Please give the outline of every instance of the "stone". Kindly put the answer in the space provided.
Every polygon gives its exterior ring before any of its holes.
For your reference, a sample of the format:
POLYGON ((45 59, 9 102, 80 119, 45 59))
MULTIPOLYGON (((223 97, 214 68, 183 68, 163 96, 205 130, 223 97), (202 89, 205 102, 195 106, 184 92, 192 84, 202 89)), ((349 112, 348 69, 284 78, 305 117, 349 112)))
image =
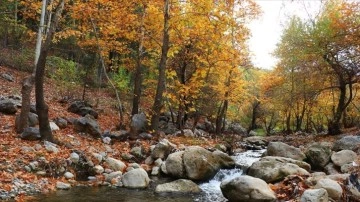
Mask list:
POLYGON ((170 154, 172 150, 176 148, 176 145, 173 144, 166 139, 161 139, 158 144, 157 143, 151 153, 151 157, 154 159, 159 159, 157 158, 165 159, 170 154))
POLYGON ((88 115, 88 114, 92 116, 96 119, 98 118, 98 113, 94 110, 93 110, 89 104, 83 101, 73 101, 68 108, 68 111, 74 113, 78 114, 82 116, 84 116, 88 115))
POLYGON ((183 194, 196 193, 200 193, 201 191, 201 190, 198 185, 190 180, 183 179, 179 179, 172 182, 157 185, 155 191, 157 193, 179 193, 183 194))
POLYGON ((89 114, 90 115, 94 117, 96 119, 98 118, 98 114, 93 108, 89 107, 81 107, 78 113, 76 113, 82 116, 85 116, 89 114))
POLYGON ((71 185, 67 183, 59 182, 60 181, 56 182, 56 188, 59 189, 63 190, 67 190, 71 188, 71 185))
POLYGON ((123 153, 122 155, 121 153, 121 158, 126 161, 133 160, 136 158, 132 155, 127 153, 123 153))
POLYGON ((347 163, 349 164, 345 164, 340 167, 341 174, 342 173, 350 173, 356 166, 353 165, 353 163, 347 163))
POLYGON ((122 176, 122 172, 120 171, 115 171, 117 172, 112 172, 108 174, 106 173, 104 174, 105 178, 105 180, 106 182, 110 182, 115 178, 121 177, 122 176))
POLYGON ((15 80, 13 75, 9 73, 5 73, 1 74, 1 77, 10 82, 14 82, 15 80))
POLYGON ((125 188, 145 188, 149 185, 150 181, 150 180, 147 173, 144 169, 140 168, 137 168, 125 173, 122 178, 122 182, 125 188))
POLYGON ((109 157, 106 160, 106 162, 111 169, 115 171, 121 171, 125 170, 126 166, 125 163, 122 162, 122 161, 109 157))
POLYGON ((269 187, 266 182, 260 179, 249 176, 243 175, 230 180, 226 180, 221 183, 220 187, 223 194, 225 198, 226 198, 230 201, 259 202, 275 202, 277 198, 275 194, 269 187))
POLYGON ((104 168, 100 165, 97 165, 93 167, 94 172, 97 174, 102 174, 104 172, 104 168))
POLYGON ((178 136, 183 135, 186 137, 195 137, 195 136, 194 132, 190 129, 183 129, 183 131, 177 131, 175 134, 174 132, 174 136, 178 136))
POLYGON ((54 120, 54 121, 59 128, 62 129, 66 128, 68 124, 68 121, 66 119, 59 117, 54 120))
POLYGON ((183 160, 183 156, 185 152, 186 151, 180 151, 171 154, 168 156, 165 162, 166 166, 165 172, 164 171, 162 168, 163 172, 168 174, 175 177, 180 178, 186 178, 184 166, 183 160))
POLYGON ((242 127, 240 123, 231 123, 230 125, 229 123, 228 130, 227 128, 228 132, 238 135, 241 135, 246 136, 247 134, 247 130, 243 127, 242 127))
POLYGON ((38 128, 30 127, 27 128, 26 127, 22 133, 21 132, 20 138, 24 140, 28 140, 33 141, 40 140, 41 138, 40 133, 38 128))
POLYGON ((55 122, 49 122, 50 127, 51 131, 55 131, 60 130, 59 126, 57 126, 55 122))
POLYGON ((235 163, 234 159, 227 154, 221 151, 217 150, 216 150, 213 152, 212 153, 215 158, 217 158, 218 163, 220 164, 221 168, 226 169, 234 168, 235 167, 235 163))
POLYGON ((145 159, 144 163, 148 165, 150 165, 154 163, 154 159, 150 156, 149 156, 145 159))
POLYGON ((330 162, 330 158, 332 153, 332 149, 331 151, 332 146, 331 143, 325 142, 319 142, 321 143, 316 142, 316 143, 311 144, 306 150, 305 154, 307 158, 307 162, 309 162, 312 168, 315 169, 319 170, 323 170, 326 165, 330 162))
POLYGON ((155 166, 161 166, 161 165, 163 162, 161 158, 158 158, 154 163, 155 166))
POLYGON ((265 154, 267 156, 277 156, 291 158, 297 160, 304 160, 306 157, 304 153, 298 148, 291 146, 281 142, 269 142, 267 150, 265 154))
POLYGON ((87 115, 85 116, 75 120, 74 125, 75 130, 79 132, 84 132, 89 134, 95 138, 100 138, 101 136, 101 131, 99 126, 96 120, 91 117, 93 116, 87 115))
POLYGON ((69 157, 72 162, 76 164, 79 162, 80 158, 80 156, 76 153, 74 152, 70 154, 70 157, 69 157))
POLYGON ((64 175, 65 178, 68 179, 73 179, 74 177, 74 175, 70 172, 65 172, 64 175))
POLYGON ((337 166, 341 167, 342 165, 346 164, 351 163, 356 160, 357 156, 357 155, 354 151, 348 150, 341 150, 341 151, 333 153, 331 157, 332 162, 337 166))
POLYGON ((54 153, 58 153, 59 151, 59 149, 55 146, 57 145, 48 141, 44 141, 44 145, 46 150, 49 152, 54 153))
POLYGON ((269 183, 281 181, 282 180, 286 177, 290 175, 305 175, 310 176, 309 172, 295 164, 291 163, 275 161, 271 159, 267 158, 261 158, 260 160, 254 163, 249 167, 248 172, 247 174, 254 177, 259 178, 269 183))
POLYGON ((334 164, 330 162, 331 163, 328 163, 324 168, 324 172, 325 170, 326 174, 330 175, 335 174, 339 174, 339 172, 335 165, 334 164))
POLYGON ((132 133, 136 133, 136 135, 141 134, 139 133, 144 132, 146 131, 147 123, 147 119, 145 114, 143 113, 139 113, 141 114, 135 114, 131 117, 130 130, 132 133))
POLYGON ((139 134, 139 138, 145 140, 150 140, 154 137, 150 134, 145 132, 143 132, 139 134))
POLYGON ((311 168, 311 165, 303 161, 295 160, 290 158, 274 156, 265 156, 264 158, 263 156, 261 160, 266 161, 272 161, 286 163, 291 163, 297 165, 301 168, 302 168, 310 172, 311 168))
POLYGON ((103 155, 102 155, 98 153, 93 152, 92 155, 93 159, 92 157, 92 161, 96 164, 100 164, 101 163, 103 159, 103 155))
POLYGON ((138 158, 143 158, 142 149, 141 147, 134 147, 130 150, 130 154, 131 154, 138 158))
MULTIPOLYGON (((34 113, 30 112, 29 111, 28 117, 28 121, 29 127, 34 127, 39 124, 38 117, 38 115, 34 113)), ((16 127, 19 123, 17 122, 19 122, 20 114, 16 116, 15 123, 16 127)))
POLYGON ((151 175, 158 175, 160 171, 160 167, 156 166, 155 166, 152 168, 151 175))
POLYGON ((326 178, 324 179, 320 179, 316 185, 315 184, 315 188, 324 188, 327 192, 330 198, 334 199, 335 200, 340 200, 342 196, 343 191, 341 186, 335 181, 330 179, 326 179, 326 178))
POLYGON ((305 190, 300 199, 300 202, 327 202, 329 201, 328 196, 328 194, 326 190, 322 188, 318 189, 311 189, 305 190))
POLYGON ((360 147, 360 135, 356 135, 358 136, 345 136, 335 142, 333 147, 332 150, 337 151, 346 150, 350 150, 355 151, 359 149, 360 147))
POLYGON ((11 115, 16 114, 17 110, 17 107, 11 100, 7 99, 3 99, 5 100, 0 100, 0 112, 6 114, 11 115))

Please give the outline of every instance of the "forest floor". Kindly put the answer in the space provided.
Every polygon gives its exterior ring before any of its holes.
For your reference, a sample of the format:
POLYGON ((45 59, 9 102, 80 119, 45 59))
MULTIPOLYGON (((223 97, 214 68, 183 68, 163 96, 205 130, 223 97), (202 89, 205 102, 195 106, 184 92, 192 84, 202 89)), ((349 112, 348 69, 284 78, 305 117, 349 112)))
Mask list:
MULTIPOLYGON (((15 115, 5 115, 0 113, 0 197, 1 195, 1 189, 9 191, 14 189, 14 179, 23 186, 30 184, 36 187, 28 188, 45 193, 55 190, 55 185, 57 181, 67 181, 63 176, 55 177, 49 177, 26 171, 24 167, 29 164, 40 156, 45 158, 49 164, 55 167, 70 156, 71 153, 76 150, 88 153, 96 151, 104 151, 109 145, 104 144, 100 139, 95 139, 89 136, 76 133, 71 125, 64 129, 53 132, 54 136, 64 144, 59 145, 59 153, 49 153, 44 147, 38 146, 42 142, 36 141, 26 141, 19 138, 15 131, 15 115), (68 147, 66 143, 70 143, 75 140, 78 141, 78 146, 68 147), (27 148, 39 148, 34 152, 28 152, 27 148)), ((45 89, 45 99, 49 107, 49 116, 51 120, 57 117, 70 117, 77 118, 80 116, 67 111, 68 103, 64 103, 58 102, 65 97, 76 99, 81 97, 83 89, 78 86, 73 86, 69 87, 51 79, 47 78, 44 85, 45 89)), ((86 97, 89 102, 94 105, 99 114, 98 122, 102 130, 114 131, 119 124, 119 117, 115 105, 116 101, 114 95, 110 90, 104 88, 102 89, 87 89, 86 97)), ((9 73, 14 76, 15 82, 10 82, 0 77, 0 96, 21 95, 21 81, 30 73, 23 72, 4 66, 0 66, 0 75, 3 73, 9 73)), ((340 137, 334 136, 321 135, 313 136, 287 135, 268 136, 269 140, 282 141, 298 147, 313 142, 327 141, 332 142, 340 137)), ((174 144, 187 146, 192 145, 197 145, 208 148, 223 142, 226 137, 212 138, 200 138, 167 136, 166 138, 174 144)), ((109 146, 113 149, 112 156, 117 159, 121 159, 121 154, 129 152, 134 142, 124 141, 115 141, 109 146)), ((152 140, 142 140, 140 144, 148 151, 151 145, 154 145, 158 140, 154 139, 152 140)), ((15 197, 19 201, 24 200, 27 194, 25 190, 15 197)), ((357 129, 352 129, 346 132, 352 134, 358 133, 357 129)), ((32 103, 35 103, 33 92, 32 99, 32 103)), ((146 164, 141 166, 146 168, 146 164)), ((17 113, 21 113, 19 109, 17 113)))

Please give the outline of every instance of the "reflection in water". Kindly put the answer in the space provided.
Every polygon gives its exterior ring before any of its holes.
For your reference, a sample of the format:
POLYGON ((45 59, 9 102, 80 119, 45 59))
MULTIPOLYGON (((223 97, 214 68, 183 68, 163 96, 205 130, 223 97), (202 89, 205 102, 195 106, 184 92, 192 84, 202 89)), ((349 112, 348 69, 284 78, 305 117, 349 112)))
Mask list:
MULTIPOLYGON (((201 202, 221 202, 226 201, 221 192, 220 188, 220 184, 223 180, 234 178, 243 174, 242 169, 232 169, 228 170, 220 170, 213 179, 206 183, 199 184, 203 192, 197 195, 183 194, 182 195, 176 194, 155 194, 154 192, 156 185, 168 182, 172 180, 168 178, 161 178, 153 177, 154 182, 148 189, 129 189, 123 188, 101 187, 75 187, 70 190, 60 190, 48 195, 43 195, 38 197, 32 201, 51 202, 118 202, 159 202, 157 201, 166 202, 190 202, 194 201, 201 202)), ((264 150, 260 151, 249 151, 233 156, 238 165, 245 167, 250 166, 254 162, 258 160, 264 150)))

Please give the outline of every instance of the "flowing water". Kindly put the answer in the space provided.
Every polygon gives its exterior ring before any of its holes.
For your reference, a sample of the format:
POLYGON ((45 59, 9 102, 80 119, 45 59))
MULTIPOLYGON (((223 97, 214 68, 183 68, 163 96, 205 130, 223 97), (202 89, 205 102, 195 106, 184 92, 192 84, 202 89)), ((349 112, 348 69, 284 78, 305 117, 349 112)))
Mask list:
MULTIPOLYGON (((164 202, 190 202, 194 201, 199 202, 221 202, 226 201, 221 192, 220 187, 221 182, 225 180, 229 180, 243 174, 243 170, 238 168, 234 169, 226 170, 220 170, 213 179, 208 182, 199 185, 203 192, 198 195, 160 194, 155 194, 154 190, 157 184, 167 183, 173 179, 167 178, 159 178, 155 177, 151 179, 155 180, 148 189, 134 189, 118 188, 100 187, 96 188, 82 187, 75 187, 69 190, 59 190, 52 194, 37 197, 34 201, 49 202, 93 202, 111 202, 115 201, 124 202, 155 202, 159 201, 164 202)), ((249 151, 232 156, 240 167, 249 167, 251 164, 259 159, 264 150, 259 151, 249 151)))

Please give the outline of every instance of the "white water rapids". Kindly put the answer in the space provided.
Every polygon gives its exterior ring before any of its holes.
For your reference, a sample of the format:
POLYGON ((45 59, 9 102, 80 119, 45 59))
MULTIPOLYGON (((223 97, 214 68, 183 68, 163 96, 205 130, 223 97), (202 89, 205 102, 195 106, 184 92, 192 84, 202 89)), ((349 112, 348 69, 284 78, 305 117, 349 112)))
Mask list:
MULTIPOLYGON (((223 169, 221 170, 215 175, 213 179, 206 183, 201 184, 199 185, 202 190, 205 194, 198 198, 194 200, 196 201, 201 202, 203 201, 212 202, 223 202, 227 201, 225 197, 222 194, 220 187, 221 182, 225 180, 229 180, 237 177, 243 175, 243 170, 239 168, 234 168, 236 169, 226 169, 228 170, 223 169)), ((238 155, 233 156, 233 157, 236 162, 236 164, 242 167, 248 167, 252 165, 252 164, 260 159, 260 157, 265 150, 261 150, 255 151, 250 150, 245 152, 237 154, 238 155)))

